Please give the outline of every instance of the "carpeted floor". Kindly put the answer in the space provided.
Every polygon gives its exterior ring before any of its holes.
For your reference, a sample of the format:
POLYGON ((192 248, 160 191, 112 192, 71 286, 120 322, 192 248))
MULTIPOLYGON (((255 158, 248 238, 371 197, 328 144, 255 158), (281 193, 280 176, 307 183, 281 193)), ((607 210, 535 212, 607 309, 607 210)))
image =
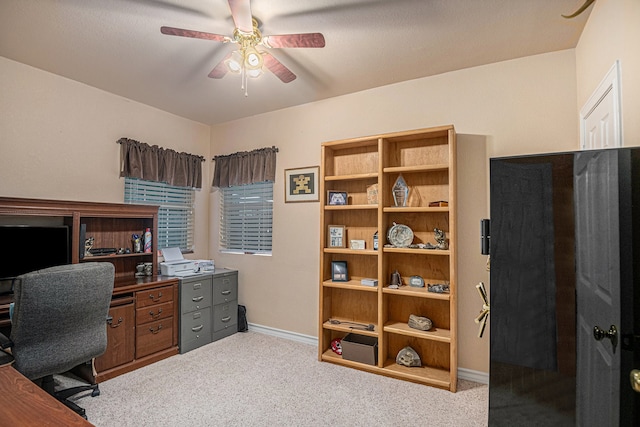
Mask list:
POLYGON ((99 427, 154 426, 330 426, 486 426, 488 413, 488 386, 460 379, 457 394, 447 391, 317 361, 317 347, 251 331, 246 333, 239 333, 182 355, 177 355, 100 384, 101 395, 94 398, 85 395, 76 402, 86 409, 89 421, 99 427))

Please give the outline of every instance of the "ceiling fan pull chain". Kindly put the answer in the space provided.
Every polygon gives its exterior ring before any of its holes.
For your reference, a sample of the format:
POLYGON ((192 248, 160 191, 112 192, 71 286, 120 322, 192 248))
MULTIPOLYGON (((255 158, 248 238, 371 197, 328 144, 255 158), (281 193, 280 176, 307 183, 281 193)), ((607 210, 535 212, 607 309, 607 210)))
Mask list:
POLYGON ((244 94, 246 98, 248 95, 248 80, 246 71, 244 65, 243 66, 241 74, 241 81, 242 79, 241 87, 244 91, 244 94))

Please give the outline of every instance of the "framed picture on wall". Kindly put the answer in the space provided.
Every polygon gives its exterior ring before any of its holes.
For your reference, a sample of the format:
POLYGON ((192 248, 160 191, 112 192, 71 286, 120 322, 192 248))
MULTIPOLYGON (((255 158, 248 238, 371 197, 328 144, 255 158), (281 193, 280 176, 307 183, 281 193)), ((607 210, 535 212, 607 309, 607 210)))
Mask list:
POLYGON ((331 266, 331 273, 332 281, 341 282, 345 282, 349 281, 348 274, 347 265, 347 261, 332 261, 331 266))
POLYGON ((319 166, 300 168, 290 169, 285 169, 285 202, 312 202, 319 201, 319 196, 318 192, 319 184, 319 166))
POLYGON ((327 247, 332 248, 346 248, 346 227, 343 225, 328 225, 327 243, 327 247))

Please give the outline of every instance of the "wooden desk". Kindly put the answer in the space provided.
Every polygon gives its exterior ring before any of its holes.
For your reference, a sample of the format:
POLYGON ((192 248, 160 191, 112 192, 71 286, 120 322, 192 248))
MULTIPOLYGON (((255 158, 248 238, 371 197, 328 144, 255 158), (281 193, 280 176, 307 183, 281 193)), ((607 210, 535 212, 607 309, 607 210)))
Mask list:
POLYGON ((94 426, 47 393, 11 366, 0 366, 0 425, 19 426, 94 426))

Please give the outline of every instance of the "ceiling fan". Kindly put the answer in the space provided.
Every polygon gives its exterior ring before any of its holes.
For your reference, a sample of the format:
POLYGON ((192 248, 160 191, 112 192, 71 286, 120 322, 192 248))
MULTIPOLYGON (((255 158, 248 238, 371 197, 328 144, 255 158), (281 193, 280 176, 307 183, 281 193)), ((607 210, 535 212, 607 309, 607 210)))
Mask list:
POLYGON ((309 33, 263 36, 258 28, 258 24, 251 14, 250 0, 228 0, 235 27, 232 37, 205 32, 162 26, 161 34, 195 38, 216 41, 224 43, 234 43, 239 45, 238 50, 229 53, 215 66, 208 76, 212 78, 220 79, 225 76, 227 72, 238 73, 242 75, 242 87, 245 91, 246 96, 247 77, 257 77, 262 74, 263 66, 272 72, 284 83, 288 83, 296 79, 296 75, 265 49, 278 48, 321 48, 325 46, 324 36, 320 33, 309 33))

